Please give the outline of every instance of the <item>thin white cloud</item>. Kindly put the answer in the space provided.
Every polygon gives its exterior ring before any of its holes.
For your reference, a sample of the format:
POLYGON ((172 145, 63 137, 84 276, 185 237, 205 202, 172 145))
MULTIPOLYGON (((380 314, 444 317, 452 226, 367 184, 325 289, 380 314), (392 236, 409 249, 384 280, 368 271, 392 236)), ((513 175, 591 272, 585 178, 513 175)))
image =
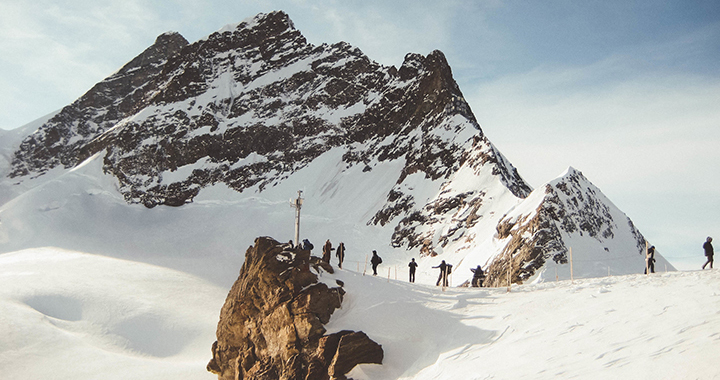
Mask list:
POLYGON ((5 0, 0 5, 0 70, 13 75, 5 78, 0 98, 5 101, 0 106, 1 119, 0 127, 13 128, 53 110, 46 107, 60 108, 81 95, 94 84, 113 72, 149 45, 157 34, 158 17, 140 1, 66 1, 62 2, 44 1, 31 2, 12 0, 5 0))

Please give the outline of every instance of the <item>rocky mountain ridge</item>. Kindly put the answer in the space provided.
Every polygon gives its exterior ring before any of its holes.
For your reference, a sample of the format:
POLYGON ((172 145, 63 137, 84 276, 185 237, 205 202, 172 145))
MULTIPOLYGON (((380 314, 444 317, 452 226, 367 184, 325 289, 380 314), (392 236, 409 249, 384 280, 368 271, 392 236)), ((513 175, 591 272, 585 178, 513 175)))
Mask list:
MULTIPOLYGON (((511 233, 525 222, 511 221, 510 213, 536 201, 531 188, 485 136, 453 78, 451 69, 443 53, 407 54, 400 68, 381 66, 347 43, 310 45, 283 11, 253 17, 189 45, 179 34, 162 34, 154 45, 28 136, 15 151, 9 176, 15 183, 42 177, 51 167, 73 168, 86 159, 102 160, 103 175, 112 176, 126 202, 148 207, 186 205, 208 189, 222 185, 246 197, 272 193, 272 188, 303 188, 314 182, 301 182, 298 176, 313 176, 323 193, 314 195, 316 202, 330 202, 335 209, 357 214, 359 219, 348 221, 373 239, 378 235, 397 252, 428 257, 443 255, 464 270, 480 263, 490 267, 488 284, 499 284, 509 276, 516 282, 532 279, 551 257, 562 263, 570 237, 613 239, 614 230, 605 227, 590 235, 591 227, 609 224, 602 202, 567 184, 577 203, 559 202, 549 195, 531 206, 540 210, 520 235, 511 233), (318 162, 336 171, 335 177, 309 171, 318 162), (350 191, 369 181, 377 181, 365 195, 350 191), (357 197, 370 197, 364 209, 355 211, 357 197), (502 257, 513 257, 514 265, 504 265, 502 257), (558 223, 558 215, 574 215, 558 223)), ((622 243, 626 254, 639 261, 644 238, 632 227, 618 223, 616 228, 632 231, 622 243)))

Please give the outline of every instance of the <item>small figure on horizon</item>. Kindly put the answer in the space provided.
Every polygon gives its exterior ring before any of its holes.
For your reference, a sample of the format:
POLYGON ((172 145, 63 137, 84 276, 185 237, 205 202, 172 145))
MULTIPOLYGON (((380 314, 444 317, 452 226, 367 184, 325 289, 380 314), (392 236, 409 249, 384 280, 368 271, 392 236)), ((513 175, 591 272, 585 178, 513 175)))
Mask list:
POLYGON ((373 275, 376 276, 377 274, 377 266, 382 263, 382 261, 381 256, 380 258, 375 250, 373 250, 373 255, 371 259, 371 262, 373 271, 373 275))
POLYGON ((331 251, 333 250, 332 245, 329 239, 327 239, 325 245, 324 243, 323 250, 322 261, 323 261, 329 264, 330 263, 331 255, 331 251))
POLYGON ((480 265, 479 264, 476 268, 472 268, 470 269, 473 273, 473 277, 471 283, 472 287, 482 287, 483 282, 485 278, 485 275, 480 265))
POLYGON ((338 259, 338 266, 341 270, 342 268, 342 264, 344 260, 345 251, 345 247, 343 242, 340 242, 338 246, 336 251, 336 255, 338 259))
POLYGON ((702 269, 705 269, 706 265, 710 263, 710 269, 714 268, 713 267, 713 260, 714 252, 713 247, 711 243, 712 242, 712 238, 711 237, 707 237, 706 241, 703 245, 704 253, 707 258, 707 259, 706 263, 702 266, 702 269))
POLYGON ((303 239, 302 245, 301 246, 303 250, 311 251, 314 247, 314 245, 307 239, 303 239))
POLYGON ((447 287, 448 285, 448 277, 451 272, 452 265, 445 262, 445 260, 442 260, 441 264, 431 268, 439 268, 440 270, 440 274, 435 286, 439 286, 442 280, 443 287, 447 287))
POLYGON ((409 282, 414 283, 415 281, 415 275, 416 269, 418 266, 418 265, 413 257, 408 265, 409 269, 409 282))
POLYGON ((651 273, 655 273, 655 267, 654 263, 655 263, 654 255, 655 251, 655 248, 656 247, 652 246, 648 248, 646 255, 646 264, 645 273, 643 274, 647 274, 649 269, 650 274, 651 273))

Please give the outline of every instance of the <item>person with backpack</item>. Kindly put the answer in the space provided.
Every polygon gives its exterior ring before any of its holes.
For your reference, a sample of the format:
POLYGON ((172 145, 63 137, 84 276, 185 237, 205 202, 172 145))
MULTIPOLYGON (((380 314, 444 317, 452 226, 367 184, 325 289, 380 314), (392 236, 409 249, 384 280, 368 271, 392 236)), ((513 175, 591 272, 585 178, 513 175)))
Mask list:
POLYGON ((714 252, 713 247, 711 243, 712 242, 712 238, 711 237, 707 237, 706 241, 703 245, 704 253, 707 258, 707 259, 706 263, 702 266, 702 269, 705 269, 706 265, 710 263, 710 269, 714 268, 713 267, 713 260, 714 252))
POLYGON ((341 270, 342 268, 342 264, 344 260, 345 251, 345 247, 343 242, 340 242, 338 246, 336 251, 336 255, 338 259, 338 266, 341 270))
POLYGON ((380 258, 375 250, 373 250, 373 255, 371 259, 371 262, 373 271, 373 275, 376 276, 377 274, 377 266, 382 263, 382 261, 381 256, 380 258))
POLYGON ((314 245, 307 239, 303 239, 302 248, 303 250, 312 251, 312 250, 314 247, 314 245))
POLYGON ((409 282, 414 283, 415 281, 415 275, 416 269, 418 266, 418 265, 413 257, 408 265, 409 269, 409 282))
POLYGON ((440 270, 440 274, 435 286, 439 286, 442 280, 443 287, 447 287, 448 285, 448 277, 451 272, 452 265, 446 263, 443 259, 440 265, 431 268, 439 268, 440 270))
POLYGON ((482 287, 482 284, 485 278, 485 275, 480 265, 476 266, 478 267, 469 269, 473 272, 473 278, 471 283, 472 287, 482 287))
POLYGON ((654 267, 655 260, 654 258, 655 248, 656 247, 652 246, 648 248, 646 255, 646 265, 645 274, 647 274, 649 269, 650 274, 651 273, 655 273, 655 265, 654 267))

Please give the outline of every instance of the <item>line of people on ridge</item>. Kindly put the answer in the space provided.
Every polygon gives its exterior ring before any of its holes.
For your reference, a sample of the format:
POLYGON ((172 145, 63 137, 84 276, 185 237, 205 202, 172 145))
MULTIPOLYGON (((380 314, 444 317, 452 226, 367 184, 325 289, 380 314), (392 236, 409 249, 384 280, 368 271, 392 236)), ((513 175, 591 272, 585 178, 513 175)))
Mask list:
MULTIPOLYGON (((336 256, 338 259, 338 266, 341 270, 345 256, 345 247, 343 242, 339 243, 337 249, 333 248, 329 238, 323 246, 323 251, 322 260, 330 264, 332 251, 336 249, 336 256)), ((443 287, 449 286, 449 277, 452 272, 452 265, 442 260, 440 264, 431 268, 438 268, 440 271, 436 286, 440 286, 441 282, 443 287)), ((713 266, 714 250, 712 244, 712 237, 708 236, 703 246, 704 253, 708 260, 702 266, 703 271, 709 263, 710 270, 713 266)), ((471 283, 471 287, 482 287, 486 276, 480 265, 476 266, 478 267, 469 269, 473 272, 473 277, 471 283)), ((655 273, 655 246, 650 246, 647 251, 645 259, 646 263, 645 274, 650 273, 655 273)), ((370 261, 374 276, 377 276, 377 267, 382 263, 382 259, 374 249, 373 254, 370 261)), ((418 264, 413 257, 408 265, 409 269, 409 282, 414 283, 416 271, 418 264)), ((304 239, 299 248, 310 251, 315 247, 308 239, 304 239)))
MULTIPOLYGON (((336 250, 336 256, 338 259, 338 266, 341 270, 345 255, 345 247, 343 242, 339 243, 337 250, 332 247, 332 244, 328 238, 322 248, 322 260, 329 264, 332 256, 332 251, 336 250)), ((435 286, 440 286, 441 282, 443 287, 449 286, 449 276, 452 272, 452 265, 443 261, 437 266, 431 268, 441 269, 435 286)), ((481 287, 485 278, 485 274, 480 265, 475 268, 470 269, 473 273, 473 278, 471 282, 471 287, 481 287)), ((370 261, 374 276, 377 276, 377 268, 382 262, 382 258, 378 255, 376 250, 372 250, 373 255, 370 261)), ((409 282, 414 283, 416 270, 418 265, 413 257, 408 265, 409 269, 409 282)), ((311 251, 315 246, 307 239, 303 239, 303 242, 299 246, 300 249, 311 251)), ((292 247, 292 240, 290 244, 292 247)))

